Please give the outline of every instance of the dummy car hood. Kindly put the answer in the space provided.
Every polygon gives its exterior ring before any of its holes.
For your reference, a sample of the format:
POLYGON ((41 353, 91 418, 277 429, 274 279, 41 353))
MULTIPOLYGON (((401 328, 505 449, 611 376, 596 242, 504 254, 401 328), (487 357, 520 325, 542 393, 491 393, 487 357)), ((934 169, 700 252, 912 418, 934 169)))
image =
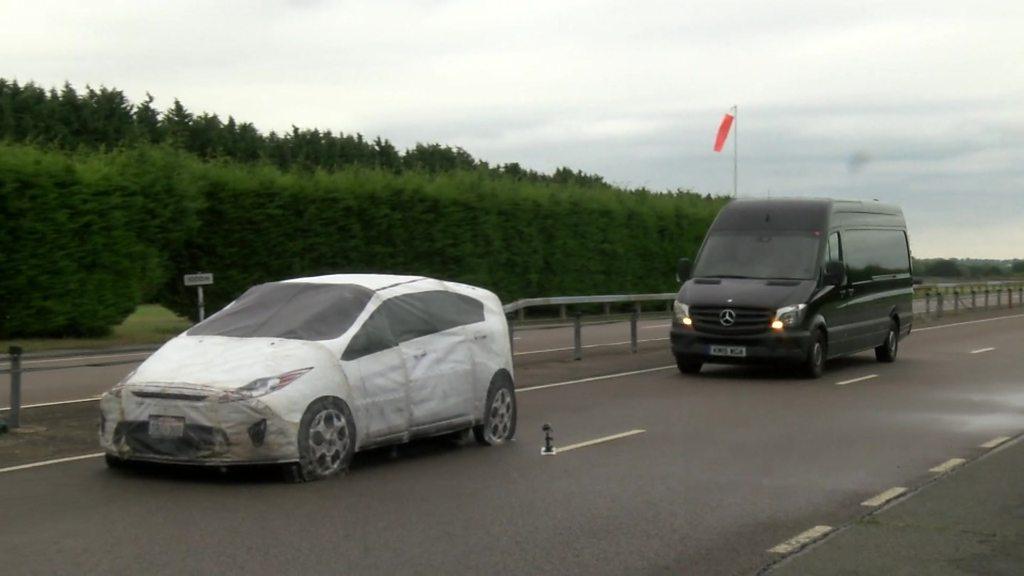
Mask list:
POLYGON ((273 338, 240 338, 217 336, 192 336, 182 335, 168 342, 142 363, 126 383, 130 385, 164 384, 180 386, 192 385, 206 388, 229 389, 236 388, 259 378, 276 376, 289 371, 308 367, 325 368, 336 363, 330 349, 318 342, 273 338))

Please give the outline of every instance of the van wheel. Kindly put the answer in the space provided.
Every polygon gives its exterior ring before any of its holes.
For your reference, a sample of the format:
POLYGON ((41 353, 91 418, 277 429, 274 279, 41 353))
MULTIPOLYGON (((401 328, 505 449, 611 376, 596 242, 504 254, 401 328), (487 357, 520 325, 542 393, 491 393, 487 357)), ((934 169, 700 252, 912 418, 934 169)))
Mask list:
POLYGON ((897 356, 899 347, 898 324, 895 319, 891 319, 886 339, 882 344, 875 348, 875 353, 876 359, 880 362, 890 363, 895 361, 897 356))
POLYGON ((321 398, 311 403, 306 410, 300 422, 298 437, 299 463, 291 466, 287 475, 288 479, 296 482, 313 481, 340 474, 347 469, 353 457, 355 449, 356 432, 351 412, 345 403, 335 398, 321 398))
POLYGON ((113 469, 125 469, 130 467, 130 463, 126 460, 117 456, 113 455, 109 453, 104 454, 106 464, 108 468, 113 469))
POLYGON ((515 435, 517 420, 517 408, 513 383, 507 373, 499 372, 493 379, 489 388, 485 405, 486 411, 482 424, 473 427, 473 435, 479 444, 487 446, 494 446, 511 440, 515 435))
POLYGON ((697 374, 701 371, 703 364, 703 360, 685 356, 676 356, 676 362, 678 370, 685 375, 692 375, 697 374))
POLYGON ((820 330, 816 330, 814 339, 809 350, 803 367, 805 375, 810 378, 818 378, 822 376, 825 362, 827 346, 825 334, 820 330))

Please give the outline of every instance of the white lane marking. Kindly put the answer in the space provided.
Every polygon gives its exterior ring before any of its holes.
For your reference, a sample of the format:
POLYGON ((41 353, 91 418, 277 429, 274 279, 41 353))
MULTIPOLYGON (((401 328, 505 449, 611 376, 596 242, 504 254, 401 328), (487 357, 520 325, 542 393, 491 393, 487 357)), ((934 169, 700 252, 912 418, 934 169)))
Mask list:
POLYGON ((984 449, 989 449, 994 448, 1010 440, 1012 438, 1005 436, 999 436, 978 446, 984 449))
POLYGON ((913 329, 912 332, 919 332, 940 329, 973 324, 991 322, 1001 320, 1024 317, 1024 314, 1013 314, 1015 315, 1010 315, 984 319, 969 321, 947 324, 922 328, 913 329))
POLYGON ((985 347, 987 348, 982 348, 974 350, 971 351, 970 354, 978 354, 987 352, 995 350, 997 348, 991 347, 985 347))
POLYGON ((901 495, 907 491, 907 488, 903 487, 894 487, 879 494, 861 503, 862 506, 875 507, 880 506, 893 499, 901 495))
MULTIPOLYGON (((86 402, 97 401, 101 399, 100 396, 87 398, 53 402, 30 404, 21 406, 21 409, 52 406, 86 402)), ((10 410, 10 406, 0 408, 0 411, 10 410)))
POLYGON ((670 327, 673 325, 670 323, 667 324, 662 324, 647 326, 643 326, 639 328, 641 329, 654 329, 670 327))
POLYGON ((4 468, 0 468, 0 473, 12 472, 13 471, 28 469, 55 464, 99 457, 104 455, 104 453, 96 453, 57 459, 44 461, 4 468))
MULTIPOLYGON (((32 359, 22 359, 22 365, 50 363, 65 362, 67 361, 89 359, 87 360, 117 358, 122 358, 138 356, 149 356, 154 352, 148 351, 147 352, 127 353, 122 354, 96 355, 76 356, 34 360, 32 359)), ((4 362, 6 366, 10 362, 4 362)))
POLYGON ((767 551, 770 553, 783 554, 787 554, 799 549, 808 544, 822 537, 832 531, 832 527, 823 525, 819 525, 812 528, 772 548, 767 551))
MULTIPOLYGON (((549 349, 515 352, 512 356, 517 356, 544 353, 568 351, 574 350, 574 347, 562 347, 549 349)), ((626 345, 630 344, 630 341, 624 341, 620 342, 607 343, 583 345, 580 347, 584 349, 613 346, 626 345)), ((643 339, 638 339, 638 344, 641 343, 661 341, 670 340, 666 336, 665 338, 643 339)))
POLYGON ((865 376, 843 381, 837 382, 836 385, 838 386, 842 386, 871 379, 878 377, 878 373, 865 376))
POLYGON ((514 336, 513 339, 514 340, 519 340, 522 338, 518 336, 514 336))
POLYGON ((647 432, 643 429, 635 429, 629 431, 590 440, 562 447, 556 447, 553 453, 548 453, 555 455, 559 454, 580 448, 591 446, 631 436, 647 432))
POLYGON ((967 461, 962 458, 953 458, 941 464, 930 469, 929 472, 936 473, 944 473, 949 471, 965 463, 967 461))
POLYGON ((568 381, 533 386, 516 389, 516 393, 520 393, 530 391, 564 386, 627 376, 642 374, 676 368, 675 364, 674 365, 664 366, 634 371, 604 375, 568 381))

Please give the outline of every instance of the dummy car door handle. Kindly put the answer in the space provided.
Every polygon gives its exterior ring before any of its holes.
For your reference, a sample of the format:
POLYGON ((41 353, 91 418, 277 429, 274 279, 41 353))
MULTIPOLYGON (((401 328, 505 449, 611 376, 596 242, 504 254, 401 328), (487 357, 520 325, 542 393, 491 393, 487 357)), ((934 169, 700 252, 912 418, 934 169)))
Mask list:
POLYGON ((421 351, 413 354, 412 357, 417 360, 421 359, 426 356, 427 352, 425 351, 421 351))
POLYGON ((474 335, 474 340, 483 340, 487 339, 487 334, 478 334, 474 335))

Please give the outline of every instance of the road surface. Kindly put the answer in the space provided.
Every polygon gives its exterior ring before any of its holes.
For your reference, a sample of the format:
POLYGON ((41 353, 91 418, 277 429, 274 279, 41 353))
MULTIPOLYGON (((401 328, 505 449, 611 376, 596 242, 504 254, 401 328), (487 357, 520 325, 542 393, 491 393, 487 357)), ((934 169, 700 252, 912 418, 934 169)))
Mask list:
POLYGON ((270 471, 238 472, 226 475, 161 469, 122 473, 107 470, 99 458, 0 473, 0 557, 9 573, 138 573, 483 574, 752 574, 779 556, 768 550, 815 526, 840 526, 863 514, 865 501, 893 487, 915 488, 936 475, 928 471, 954 458, 976 458, 987 440, 1024 432, 1024 358, 1020 355, 1024 316, 921 329, 903 343, 899 362, 880 365, 870 353, 831 363, 824 379, 807 380, 770 368, 710 367, 697 377, 679 375, 664 342, 649 342, 637 356, 611 346, 576 364, 558 353, 517 356, 520 415, 518 441, 495 449, 436 440, 358 455, 351 473, 340 479, 303 485, 282 485, 270 471), (543 423, 551 423, 560 454, 541 456, 543 423))

